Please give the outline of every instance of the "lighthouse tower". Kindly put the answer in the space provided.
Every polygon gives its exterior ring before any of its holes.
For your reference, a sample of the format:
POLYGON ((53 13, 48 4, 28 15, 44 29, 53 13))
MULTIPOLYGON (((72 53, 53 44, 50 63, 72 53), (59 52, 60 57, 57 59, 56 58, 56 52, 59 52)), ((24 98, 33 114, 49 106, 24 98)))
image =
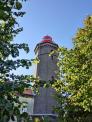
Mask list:
MULTIPOLYGON (((39 63, 37 65, 36 76, 38 76, 39 77, 41 81, 46 82, 50 83, 48 82, 52 81, 53 82, 56 77, 56 73, 58 69, 57 66, 57 56, 59 55, 55 54, 54 54, 50 56, 49 55, 50 53, 58 48, 58 45, 53 41, 52 37, 51 37, 47 35, 48 36, 44 36, 41 42, 36 45, 35 49, 35 53, 37 56, 39 60, 39 63)), ((34 108, 34 114, 41 115, 53 115, 54 117, 53 106, 57 105, 56 104, 56 102, 53 98, 53 94, 55 93, 55 90, 51 88, 45 88, 41 87, 39 91, 40 91, 40 95, 36 95, 35 97, 34 108)))

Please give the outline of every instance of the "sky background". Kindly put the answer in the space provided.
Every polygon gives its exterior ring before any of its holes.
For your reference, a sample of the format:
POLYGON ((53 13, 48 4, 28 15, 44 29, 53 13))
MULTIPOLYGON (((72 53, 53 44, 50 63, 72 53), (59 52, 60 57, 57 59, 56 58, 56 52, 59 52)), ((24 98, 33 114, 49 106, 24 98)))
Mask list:
MULTIPOLYGON (((26 11, 26 15, 22 18, 19 18, 20 27, 21 25, 24 29, 23 32, 22 32, 14 39, 14 43, 28 43, 30 50, 29 54, 27 54, 22 51, 20 53, 20 58, 26 58, 31 59, 35 58, 34 49, 37 43, 39 43, 45 35, 49 35, 53 38, 54 42, 58 44, 59 46, 63 46, 68 48, 72 48, 72 39, 76 33, 78 28, 83 27, 83 21, 88 15, 92 15, 92 0, 28 0, 28 1, 23 3, 23 10, 26 11)), ((19 74, 34 74, 35 70, 35 68, 33 65, 32 68, 29 70, 22 69, 18 69, 15 73, 19 74)))

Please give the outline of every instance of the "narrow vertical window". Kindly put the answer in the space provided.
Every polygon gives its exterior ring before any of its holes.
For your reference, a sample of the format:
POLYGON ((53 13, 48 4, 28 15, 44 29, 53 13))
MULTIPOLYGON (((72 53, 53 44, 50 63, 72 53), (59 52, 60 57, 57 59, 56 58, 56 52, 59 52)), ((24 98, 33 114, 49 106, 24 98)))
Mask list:
POLYGON ((54 56, 52 54, 51 57, 52 61, 54 58, 54 56))
POLYGON ((53 82, 55 80, 54 77, 54 76, 51 77, 52 79, 53 82))
MULTIPOLYGON (((54 58, 53 53, 51 56, 52 61, 54 58)), ((51 52, 53 51, 52 49, 51 52)))

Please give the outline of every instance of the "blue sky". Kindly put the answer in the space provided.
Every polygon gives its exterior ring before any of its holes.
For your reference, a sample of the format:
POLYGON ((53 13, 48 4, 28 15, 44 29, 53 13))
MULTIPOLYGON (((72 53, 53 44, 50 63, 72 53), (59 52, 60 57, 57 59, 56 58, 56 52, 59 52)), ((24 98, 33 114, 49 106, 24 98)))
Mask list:
MULTIPOLYGON (((23 43, 23 42, 28 43, 28 44, 30 48, 30 53, 26 55, 23 51, 21 51, 20 56, 20 58, 27 58, 31 59, 35 57, 34 50, 36 44, 40 42, 43 36, 48 35, 52 36, 53 39, 58 45, 63 46, 68 48, 72 48, 72 39, 77 31, 78 28, 83 26, 83 21, 86 17, 88 15, 92 15, 92 0, 28 0, 28 2, 24 3, 23 6, 23 10, 26 11, 26 15, 22 18, 19 19, 19 22, 22 27, 23 25, 24 30, 14 39, 14 42, 23 43)), ((32 69, 28 71, 27 70, 23 70, 22 69, 21 74, 24 73, 30 74, 30 73, 34 72, 34 68, 32 66, 32 69)), ((18 73, 21 71, 19 70, 16 72, 18 73)))

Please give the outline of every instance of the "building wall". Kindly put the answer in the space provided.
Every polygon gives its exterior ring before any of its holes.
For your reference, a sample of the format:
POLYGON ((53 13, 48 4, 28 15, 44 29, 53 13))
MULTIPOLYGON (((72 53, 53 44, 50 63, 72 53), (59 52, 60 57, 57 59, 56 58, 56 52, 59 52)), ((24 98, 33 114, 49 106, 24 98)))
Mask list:
MULTIPOLYGON (((38 57, 40 61, 37 65, 37 71, 36 75, 39 76, 40 80, 48 82, 53 81, 53 80, 56 76, 56 71, 58 70, 57 65, 57 56, 58 56, 57 54, 53 54, 53 57, 48 55, 50 54, 50 53, 57 48, 57 46, 53 44, 49 44, 45 45, 40 45, 38 46, 36 52, 37 50, 38 57)), ((56 104, 56 101, 54 100, 53 95, 55 92, 55 90, 51 88, 44 88, 42 86, 39 90, 39 94, 41 95, 36 95, 34 99, 35 99, 34 104, 34 114, 54 114, 53 111, 53 106, 57 105, 56 104)))
MULTIPOLYGON (((20 108, 20 112, 22 114, 23 112, 27 112, 29 115, 32 115, 33 114, 33 107, 34 107, 34 97, 31 97, 31 96, 30 97, 23 97, 21 96, 19 97, 19 100, 24 103, 23 106, 20 108), (24 102, 25 102, 25 103, 24 102), (25 107, 24 107, 25 106, 25 107)), ((9 122, 17 122, 17 119, 16 116, 14 117, 15 118, 15 121, 10 120, 9 122)))
POLYGON ((34 107, 34 114, 54 114, 53 111, 53 106, 57 105, 56 104, 56 101, 54 100, 53 95, 55 92, 55 90, 50 88, 42 88, 42 86, 39 90, 40 95, 35 96, 34 107))
POLYGON ((26 112, 30 115, 33 114, 34 101, 34 97, 24 97, 20 96, 19 98, 21 102, 25 102, 22 107, 24 108, 21 108, 20 110, 21 114, 22 112, 26 112), (24 105, 25 107, 23 107, 24 105))
POLYGON ((41 80, 46 81, 52 80, 53 79, 51 78, 56 76, 55 72, 57 71, 57 54, 53 54, 53 56, 49 56, 49 55, 53 49, 54 51, 55 49, 55 47, 47 45, 48 46, 43 46, 39 48, 39 50, 38 57, 40 61, 38 65, 37 63, 37 76, 39 76, 41 80))

